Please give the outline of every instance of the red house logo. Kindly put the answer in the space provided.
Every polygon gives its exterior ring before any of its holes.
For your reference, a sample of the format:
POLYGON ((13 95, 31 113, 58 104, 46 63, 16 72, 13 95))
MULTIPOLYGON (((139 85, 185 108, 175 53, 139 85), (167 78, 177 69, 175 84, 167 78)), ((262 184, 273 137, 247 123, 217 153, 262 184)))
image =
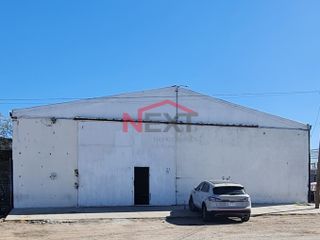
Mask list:
MULTIPOLYGON (((151 123, 153 125, 156 123, 165 123, 168 125, 164 131, 168 131, 172 126, 175 130, 179 131, 180 129, 177 125, 179 117, 183 117, 186 119, 185 123, 191 123, 191 118, 199 115, 194 111, 184 106, 170 100, 164 100, 159 102, 158 102, 138 109, 138 119, 134 120, 127 112, 123 113, 123 132, 128 132, 129 124, 131 124, 136 131, 141 133, 143 130, 143 122, 146 126, 145 132, 160 132, 159 129, 154 129, 150 128, 151 123), (166 105, 170 105, 177 110, 176 114, 173 118, 169 113, 147 113, 147 111, 160 107, 166 105), (151 119, 153 118, 161 116, 162 114, 165 118, 165 121, 151 119), (178 109, 183 111, 183 113, 178 113, 178 109), (142 118, 145 113, 145 119, 142 118)), ((187 126, 187 130, 191 128, 187 126)))

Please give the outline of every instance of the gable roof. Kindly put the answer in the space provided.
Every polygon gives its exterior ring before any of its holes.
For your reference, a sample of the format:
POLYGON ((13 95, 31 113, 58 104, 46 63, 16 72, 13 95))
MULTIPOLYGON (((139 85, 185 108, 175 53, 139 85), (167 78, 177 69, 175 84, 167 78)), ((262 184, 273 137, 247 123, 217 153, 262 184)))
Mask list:
POLYGON ((289 128, 308 129, 308 125, 256 110, 235 104, 216 98, 201 94, 185 88, 180 87, 178 90, 178 105, 181 107, 173 106, 176 102, 176 87, 167 87, 158 89, 128 93, 110 96, 78 100, 69 102, 22 109, 14 109, 12 112, 12 118, 71 118, 91 118, 114 119, 119 120, 123 119, 123 113, 129 114, 133 120, 138 120, 138 110, 142 109, 153 112, 165 112, 174 116, 177 110, 179 113, 183 112, 183 108, 196 112, 198 115, 192 118, 192 123, 231 125, 251 125, 263 127, 272 127, 289 128))

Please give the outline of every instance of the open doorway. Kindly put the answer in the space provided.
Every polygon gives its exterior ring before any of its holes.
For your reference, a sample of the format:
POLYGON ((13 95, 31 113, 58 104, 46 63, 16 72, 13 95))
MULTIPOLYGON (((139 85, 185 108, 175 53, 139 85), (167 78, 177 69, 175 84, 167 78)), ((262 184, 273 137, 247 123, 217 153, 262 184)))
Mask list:
POLYGON ((134 167, 134 204, 137 205, 149 205, 149 167, 134 167))

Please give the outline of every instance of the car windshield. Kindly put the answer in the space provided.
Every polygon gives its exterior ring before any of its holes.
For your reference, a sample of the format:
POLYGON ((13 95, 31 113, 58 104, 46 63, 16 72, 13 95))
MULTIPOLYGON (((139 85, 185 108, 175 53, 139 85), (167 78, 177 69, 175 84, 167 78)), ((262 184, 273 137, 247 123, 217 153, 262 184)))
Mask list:
POLYGON ((221 187, 217 187, 213 188, 213 193, 217 195, 238 195, 245 194, 244 188, 243 187, 235 186, 225 186, 221 187))

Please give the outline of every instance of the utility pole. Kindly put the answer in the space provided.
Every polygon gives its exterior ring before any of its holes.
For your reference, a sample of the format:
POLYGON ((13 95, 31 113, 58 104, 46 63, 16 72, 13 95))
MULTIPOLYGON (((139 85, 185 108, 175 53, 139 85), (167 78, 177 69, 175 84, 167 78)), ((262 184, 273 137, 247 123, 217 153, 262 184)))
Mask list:
POLYGON ((175 91, 176 103, 176 113, 175 120, 177 124, 179 120, 178 117, 179 119, 178 108, 178 104, 179 104, 178 102, 179 98, 178 100, 179 96, 179 88, 182 87, 189 87, 185 85, 174 85, 171 87, 175 87, 175 91))
POLYGON ((318 156, 317 169, 316 184, 315 201, 315 208, 318 209, 319 209, 319 205, 320 197, 319 195, 320 191, 320 139, 319 141, 318 156))
POLYGON ((176 115, 175 118, 177 124, 178 122, 178 95, 179 87, 181 86, 178 85, 174 86, 176 87, 175 91, 176 95, 176 115))

